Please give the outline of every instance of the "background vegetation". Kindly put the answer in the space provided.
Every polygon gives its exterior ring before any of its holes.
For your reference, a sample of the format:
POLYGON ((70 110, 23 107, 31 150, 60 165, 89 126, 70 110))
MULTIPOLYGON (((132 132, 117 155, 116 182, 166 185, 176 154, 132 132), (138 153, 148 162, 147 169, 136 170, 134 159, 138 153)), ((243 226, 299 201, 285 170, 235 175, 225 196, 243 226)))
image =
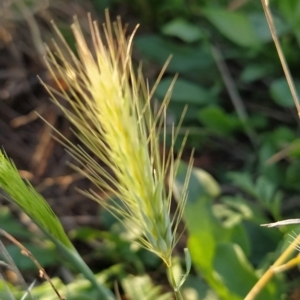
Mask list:
MULTIPOLYGON (((71 160, 60 145, 50 138, 50 128, 35 116, 37 110, 47 121, 75 141, 68 123, 50 101, 36 79, 36 73, 52 84, 42 62, 42 41, 49 41, 51 36, 49 22, 52 17, 72 47, 74 43, 69 31, 72 15, 77 14, 84 25, 87 11, 92 11, 93 16, 102 21, 104 8, 109 7, 112 16, 120 15, 129 25, 130 32, 138 22, 140 26, 134 44, 134 58, 137 64, 142 59, 145 76, 153 82, 169 55, 173 56, 170 64, 156 91, 155 97, 158 101, 162 100, 175 74, 179 73, 169 107, 168 117, 171 123, 178 122, 184 107, 188 105, 180 137, 190 131, 184 158, 188 159, 191 149, 195 147, 195 166, 189 186, 189 197, 184 216, 187 229, 175 250, 175 262, 177 274, 184 273, 183 249, 187 242, 192 258, 192 270, 183 288, 184 299, 243 299, 255 283, 299 231, 300 227, 295 225, 278 229, 261 228, 261 224, 289 218, 297 218, 300 210, 299 194, 300 154, 299 121, 265 18, 261 4, 257 1, 151 0, 95 0, 88 2, 32 1, 1 2, 0 18, 0 143, 14 160, 23 177, 28 179, 47 200, 58 215, 77 249, 99 278, 113 289, 116 281, 124 299, 170 299, 169 289, 160 260, 134 243, 134 237, 108 213, 75 191, 73 187, 88 188, 89 184, 65 165, 66 160, 71 160)), ((71 265, 62 265, 59 254, 23 214, 4 201, 0 211, 0 227, 22 242, 48 272, 57 288, 62 289, 69 299, 95 299, 95 292, 88 282, 73 273, 71 265)), ((296 84, 300 91, 299 53, 300 35, 300 4, 298 0, 281 1, 270 1, 281 43, 296 84)), ((256 299, 299 299, 299 271, 296 268, 277 274, 256 299)), ((7 251, 28 284, 38 277, 36 268, 31 261, 22 255, 16 246, 4 240, 1 246, 2 259, 7 260, 7 251)), ((15 293, 20 283, 20 278, 3 266, 1 285, 3 293, 0 298, 5 299, 7 285, 15 293)), ((56 299, 47 282, 38 285, 33 290, 38 299, 56 299)), ((183 163, 174 194, 175 199, 186 170, 183 163)))

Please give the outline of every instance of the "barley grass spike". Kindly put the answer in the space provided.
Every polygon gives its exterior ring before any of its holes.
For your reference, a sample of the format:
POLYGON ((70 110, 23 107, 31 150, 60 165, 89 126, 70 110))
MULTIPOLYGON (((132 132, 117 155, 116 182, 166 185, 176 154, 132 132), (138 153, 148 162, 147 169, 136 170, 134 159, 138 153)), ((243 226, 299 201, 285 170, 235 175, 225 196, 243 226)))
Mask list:
MULTIPOLYGON (((91 44, 85 38, 77 20, 72 26, 77 48, 75 53, 71 50, 59 31, 55 26, 59 39, 52 49, 48 49, 46 61, 49 70, 60 89, 56 90, 45 85, 52 98, 75 128, 75 132, 84 147, 73 144, 61 135, 59 138, 79 164, 73 167, 82 173, 101 189, 103 197, 92 190, 82 192, 105 207, 126 224, 130 224, 142 232, 139 242, 142 246, 157 254, 165 263, 169 269, 172 264, 172 252, 178 238, 178 225, 181 219, 186 199, 186 193, 184 192, 175 212, 171 215, 170 211, 172 194, 171 193, 183 147, 174 160, 173 148, 179 129, 173 126, 169 131, 172 137, 171 146, 166 150, 167 127, 166 120, 166 111, 172 90, 171 86, 163 102, 154 110, 153 96, 154 92, 164 69, 151 90, 139 67, 135 72, 131 58, 133 34, 127 36, 126 28, 122 26, 120 19, 112 24, 106 12, 106 22, 100 30, 98 24, 89 18, 91 44), (122 205, 106 201, 107 194, 121 199, 122 205), (166 178, 168 178, 169 190, 165 189, 166 178), (67 87, 61 85, 61 78, 67 87)), ((187 185, 192 163, 191 159, 186 181, 187 185)), ((174 288, 175 282, 171 280, 174 288)))

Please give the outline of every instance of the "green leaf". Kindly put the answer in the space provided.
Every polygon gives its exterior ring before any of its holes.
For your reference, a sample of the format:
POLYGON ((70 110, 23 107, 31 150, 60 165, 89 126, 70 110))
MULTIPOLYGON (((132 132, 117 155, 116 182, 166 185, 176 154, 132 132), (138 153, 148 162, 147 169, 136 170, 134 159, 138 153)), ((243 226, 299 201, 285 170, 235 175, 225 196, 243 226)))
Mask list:
POLYGON ((252 178, 249 173, 235 172, 229 172, 228 174, 228 178, 236 185, 243 190, 253 196, 256 196, 255 190, 255 186, 253 182, 252 178))
POLYGON ((49 205, 41 195, 37 193, 30 183, 27 181, 23 181, 18 172, 13 162, 8 159, 4 153, 0 151, 0 188, 5 191, 8 196, 35 222, 46 232, 53 237, 63 245, 69 249, 75 249, 66 234, 58 218, 49 205))
MULTIPOLYGON (((189 104, 187 103, 193 104, 202 105, 210 102, 212 97, 211 93, 210 93, 198 85, 180 78, 176 80, 173 90, 171 100, 175 102, 181 102, 179 103, 189 104)), ((156 90, 156 96, 161 99, 163 99, 173 80, 174 79, 169 77, 162 80, 159 84, 156 90)))
POLYGON ((247 83, 264 78, 264 77, 273 73, 276 71, 276 66, 274 66, 273 62, 272 64, 262 63, 259 63, 255 64, 246 64, 245 68, 241 74, 240 78, 242 81, 247 83))
POLYGON ((9 199, 13 200, 41 229, 55 244, 60 249, 67 259, 73 263, 73 265, 77 267, 90 281, 98 292, 98 296, 106 300, 113 300, 115 298, 111 291, 97 282, 95 276, 85 263, 72 244, 65 232, 58 218, 49 205, 41 195, 37 193, 30 183, 27 181, 23 181, 18 172, 18 171, 12 161, 10 161, 4 153, 0 151, 0 188, 5 191, 9 199))
MULTIPOLYGON (((248 238, 240 238, 235 235, 246 235, 245 229, 241 227, 241 217, 236 226, 225 226, 215 215, 213 209, 213 198, 219 195, 220 191, 218 185, 212 177, 205 171, 198 169, 193 169, 188 187, 187 186, 188 197, 184 214, 184 218, 187 228, 189 234, 188 245, 194 267, 204 278, 214 291, 219 295, 220 299, 231 300, 242 300, 252 287, 257 280, 257 277, 240 246, 235 243, 236 242, 242 245, 249 254, 250 251, 248 238)), ((174 188, 174 194, 176 200, 183 188, 183 184, 187 168, 185 164, 181 164, 179 169, 174 188)), ((268 300, 275 299, 268 290, 271 285, 268 285, 267 290, 262 292, 258 299, 263 300, 268 300)), ((242 205, 244 213, 249 214, 242 205)))
MULTIPOLYGON (((261 42, 266 43, 272 41, 272 38, 269 27, 266 20, 265 14, 262 12, 255 12, 249 14, 248 17, 255 31, 256 35, 259 39, 261 42)), ((288 30, 288 27, 285 21, 284 23, 278 16, 274 14, 273 17, 273 21, 275 25, 276 31, 277 36, 279 37, 288 30)))
POLYGON ((300 35, 299 31, 300 27, 299 15, 300 11, 300 2, 297 0, 290 0, 288 1, 280 1, 278 2, 279 10, 283 15, 286 22, 288 22, 289 26, 297 40, 298 44, 298 48, 300 44, 300 35))
POLYGON ((204 15, 224 36, 233 42, 240 46, 247 47, 254 47, 258 46, 260 42, 249 19, 243 14, 239 12, 233 12, 225 10, 217 9, 213 9, 207 8, 202 11, 204 15))
POLYGON ((184 300, 194 300, 198 299, 205 300, 218 300, 220 299, 213 289, 210 288, 205 281, 201 278, 190 274, 184 284, 181 290, 183 295, 184 300))
MULTIPOLYGON (((202 169, 198 168, 193 168, 192 175, 189 181, 188 189, 191 193, 189 196, 188 201, 193 202, 198 202, 198 198, 202 196, 208 196, 209 198, 213 198, 219 196, 221 191, 219 185, 213 177, 209 173, 202 169)), ((179 166, 178 171, 175 188, 174 192, 178 194, 182 190, 183 186, 182 184, 184 181, 186 175, 187 167, 186 163, 181 162, 179 166)))
POLYGON ((190 274, 191 269, 192 265, 191 257, 189 252, 188 248, 185 248, 184 250, 185 258, 186 270, 183 276, 181 275, 182 278, 181 279, 178 285, 178 288, 180 288, 184 283, 190 274))
MULTIPOLYGON (((145 59, 149 59, 152 63, 153 61, 161 65, 161 66, 165 64, 166 60, 172 55, 172 59, 167 69, 171 72, 180 72, 180 74, 186 73, 189 74, 193 71, 198 70, 202 71, 206 69, 211 71, 216 70, 217 71, 214 60, 209 49, 207 49, 201 45, 196 45, 193 47, 186 45, 178 44, 174 42, 169 40, 165 37, 157 35, 143 35, 135 38, 135 45, 137 49, 145 59)), ((199 73, 198 77, 202 75, 199 73)))
MULTIPOLYGON (((171 101, 168 107, 169 112, 172 117, 172 119, 176 125, 178 123, 182 116, 182 112, 183 112, 185 108, 186 110, 184 117, 184 124, 193 124, 193 122, 198 122, 198 118, 199 110, 203 107, 195 104, 188 104, 188 106, 184 103, 173 101, 171 101)), ((198 135, 205 134, 206 136, 207 132, 202 133, 200 128, 199 127, 199 131, 197 127, 197 131, 198 135)), ((181 143, 180 140, 178 144, 180 148, 181 143)))
POLYGON ((187 43, 192 43, 197 41, 201 39, 203 35, 199 27, 192 23, 190 23, 185 20, 180 18, 176 18, 171 21, 163 26, 161 30, 163 34, 176 37, 187 43))
POLYGON ((220 134, 226 134, 224 135, 231 133, 235 130, 241 128, 241 124, 239 120, 236 116, 232 116, 226 113, 221 107, 217 106, 210 106, 202 109, 199 113, 199 119, 207 128, 216 132, 220 134))
POLYGON ((255 190, 258 198, 265 202, 269 202, 273 198, 277 188, 273 183, 272 181, 262 175, 256 179, 255 186, 255 190))
MULTIPOLYGON (((53 249, 46 248, 42 248, 29 243, 23 243, 23 244, 33 255, 38 262, 44 267, 55 265, 59 260, 58 252, 53 249)), ((37 268, 35 264, 33 263, 31 259, 21 253, 20 248, 15 245, 7 245, 6 248, 13 261, 20 270, 28 271, 29 270, 36 270, 37 268)))
POLYGON ((257 204, 252 201, 248 201, 241 196, 242 195, 239 195, 235 196, 225 196, 221 197, 220 202, 224 204, 229 208, 230 208, 238 213, 242 216, 243 220, 250 220, 258 224, 266 223, 268 221, 267 220, 263 213, 261 212, 259 207, 257 207, 257 204))
POLYGON ((271 139, 277 147, 278 150, 282 150, 282 147, 286 147, 291 143, 293 143, 297 137, 295 131, 288 127, 284 126, 279 126, 279 127, 272 131, 269 136, 270 136, 271 139))
MULTIPOLYGON (((213 214, 211 207, 212 198, 217 196, 220 192, 220 188, 214 179, 206 172, 200 169, 193 169, 188 187, 188 197, 184 215, 184 219, 186 223, 189 234, 188 246, 193 263, 197 270, 217 293, 225 299, 240 300, 240 298, 234 295, 221 283, 219 279, 215 277, 213 267, 213 262, 218 241, 223 241, 228 235, 217 218, 213 214)), ((187 169, 186 165, 181 163, 174 188, 174 194, 176 199, 181 194, 184 184, 184 180, 187 169)))
POLYGON ((250 241, 247 234, 246 230, 242 224, 242 222, 239 223, 241 224, 236 224, 236 225, 231 227, 231 233, 230 240, 232 244, 235 244, 239 246, 243 250, 244 256, 245 254, 248 258, 251 253, 251 246, 250 241))
POLYGON ((269 119, 265 116, 261 114, 257 113, 254 114, 249 116, 249 119, 248 117, 247 122, 249 125, 250 126, 255 129, 265 129, 268 124, 269 119))
MULTIPOLYGON (((270 87, 270 94, 273 99, 275 103, 283 107, 294 107, 295 105, 288 85, 286 79, 283 77, 273 81, 270 87)), ((298 94, 299 96, 300 88, 300 84, 299 82, 295 82, 295 86, 298 94)))
MULTIPOLYGON (((260 226, 260 224, 268 223, 270 221, 262 215, 265 219, 263 221, 257 222, 260 220, 251 220, 243 222, 245 228, 251 245, 251 254, 249 257, 249 259, 254 265, 259 266, 266 260, 268 255, 275 250, 277 246, 282 239, 282 233, 277 230, 272 231, 267 228, 260 226)), ((257 209, 256 210, 260 215, 262 210, 257 209)), ((270 261, 270 264, 274 262, 270 261)))
POLYGON ((245 217, 242 212, 237 211, 232 207, 222 204, 215 204, 213 207, 214 214, 222 223, 225 228, 228 229, 228 234, 229 232, 228 238, 231 242, 239 245, 243 250, 246 255, 250 255, 250 245, 249 240, 244 227, 242 226, 242 222, 245 217))
POLYGON ((300 140, 299 138, 291 142, 289 146, 288 147, 288 153, 289 157, 298 158, 300 157, 300 140))
POLYGON ((125 291, 128 298, 128 299, 135 300, 147 299, 148 300, 167 300, 171 298, 171 294, 169 293, 164 293, 162 292, 163 290, 161 286, 155 285, 152 282, 149 276, 148 275, 140 276, 129 276, 122 280, 122 285, 125 291))
MULTIPOLYGON (((214 261, 214 269, 220 279, 225 286, 234 294, 238 295, 243 299, 248 293, 257 281, 258 280, 253 269, 249 263, 246 257, 241 249, 238 245, 230 243, 221 243, 217 245, 214 261)), ((255 299, 262 300, 271 300, 273 299, 267 289, 263 289, 260 293, 255 299)))
POLYGON ((299 191, 300 190, 299 183, 300 165, 300 161, 296 161, 294 162, 288 166, 285 176, 286 185, 291 188, 293 188, 299 191))
POLYGON ((25 231, 23 226, 17 222, 16 221, 13 217, 8 207, 2 206, 0 208, 0 227, 7 232, 16 238, 28 238, 33 237, 31 233, 25 231))

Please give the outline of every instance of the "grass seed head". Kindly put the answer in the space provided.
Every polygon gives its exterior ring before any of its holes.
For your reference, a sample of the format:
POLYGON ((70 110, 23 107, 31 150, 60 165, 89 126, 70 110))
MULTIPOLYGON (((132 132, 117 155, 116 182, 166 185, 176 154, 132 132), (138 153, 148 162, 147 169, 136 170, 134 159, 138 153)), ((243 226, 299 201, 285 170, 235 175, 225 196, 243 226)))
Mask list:
POLYGON ((144 235, 140 239, 141 244, 159 256, 169 265, 172 251, 176 242, 176 230, 182 214, 185 198, 180 202, 174 218, 170 217, 171 192, 167 193, 164 187, 164 181, 169 169, 170 183, 174 182, 179 160, 173 160, 173 148, 177 132, 172 130, 173 143, 167 156, 165 147, 166 137, 166 110, 170 96, 170 91, 154 116, 152 112, 151 98, 153 98, 153 90, 150 90, 140 71, 134 71, 131 55, 133 34, 126 37, 126 31, 119 18, 116 23, 111 23, 107 13, 106 22, 100 31, 97 23, 89 19, 92 44, 88 44, 77 21, 72 26, 77 48, 77 55, 70 49, 57 28, 56 30, 60 38, 60 45, 54 43, 55 51, 48 50, 47 65, 60 90, 58 91, 46 86, 53 99, 76 129, 77 134, 84 146, 107 166, 109 170, 96 162, 94 158, 79 146, 74 145, 62 137, 64 143, 81 165, 77 169, 82 172, 98 187, 103 191, 119 198, 122 202, 122 207, 116 203, 111 205, 93 191, 83 192, 89 197, 99 202, 120 218, 126 218, 133 222, 141 231, 144 235), (159 135, 162 131, 163 139, 163 157, 161 158, 159 147, 159 135), (61 97, 68 101, 69 109, 60 101, 61 97), (62 78, 68 88, 68 92, 60 84, 62 78))

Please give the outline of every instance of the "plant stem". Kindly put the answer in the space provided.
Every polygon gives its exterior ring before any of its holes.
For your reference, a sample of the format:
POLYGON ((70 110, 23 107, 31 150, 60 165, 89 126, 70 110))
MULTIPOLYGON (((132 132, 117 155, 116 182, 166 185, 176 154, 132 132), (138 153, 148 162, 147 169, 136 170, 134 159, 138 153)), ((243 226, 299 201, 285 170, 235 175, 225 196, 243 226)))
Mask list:
POLYGON ((168 276, 169 282, 173 289, 175 296, 176 300, 183 300, 182 293, 181 295, 180 289, 179 289, 174 276, 172 265, 170 265, 167 270, 168 272, 168 276))
POLYGON ((280 60, 286 79, 293 98, 295 105, 297 109, 298 115, 300 118, 300 103, 294 83, 292 76, 291 76, 289 68, 286 62, 284 54, 279 41, 278 39, 272 14, 270 9, 268 0, 261 0, 262 4, 270 31, 280 60))
POLYGON ((68 258, 72 261, 79 271, 81 271, 85 277, 89 280, 95 289, 97 290, 99 298, 97 299, 106 300, 114 300, 116 299, 113 293, 107 288, 98 282, 97 281, 95 275, 83 260, 80 255, 76 252, 70 252, 68 256, 68 258))
POLYGON ((43 232, 56 246, 61 252, 64 258, 74 265, 77 269, 80 272, 84 275, 87 280, 89 280, 92 285, 97 292, 99 298, 97 299, 106 300, 116 300, 116 299, 113 293, 107 288, 103 285, 101 283, 97 282, 95 275, 83 260, 74 247, 70 248, 67 248, 50 234, 41 227, 40 228, 43 232))

